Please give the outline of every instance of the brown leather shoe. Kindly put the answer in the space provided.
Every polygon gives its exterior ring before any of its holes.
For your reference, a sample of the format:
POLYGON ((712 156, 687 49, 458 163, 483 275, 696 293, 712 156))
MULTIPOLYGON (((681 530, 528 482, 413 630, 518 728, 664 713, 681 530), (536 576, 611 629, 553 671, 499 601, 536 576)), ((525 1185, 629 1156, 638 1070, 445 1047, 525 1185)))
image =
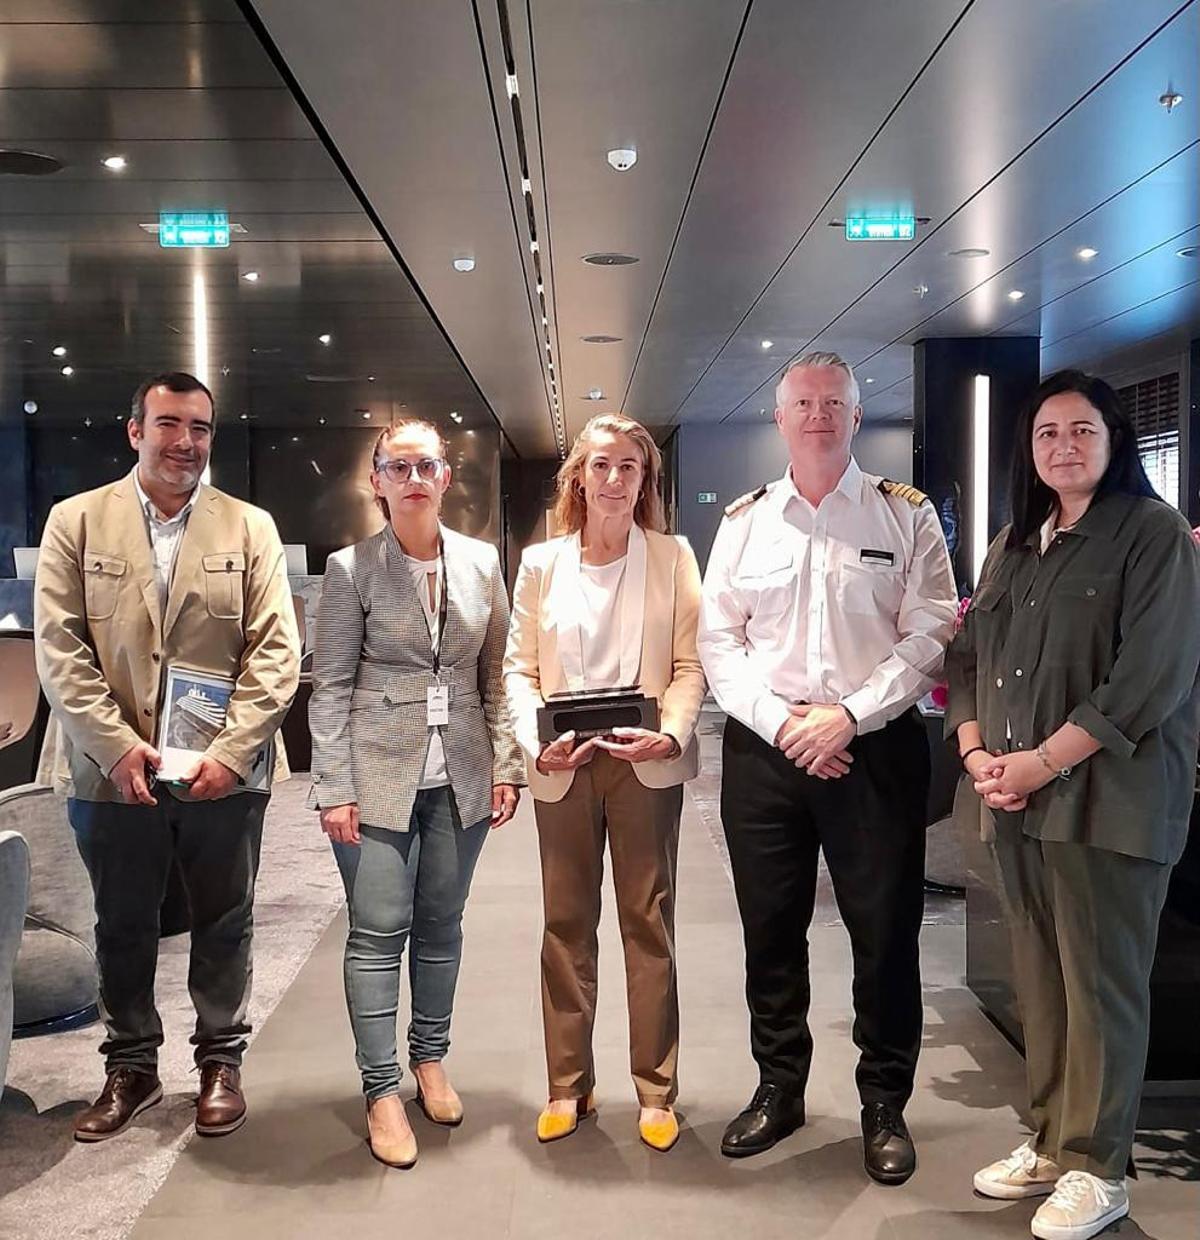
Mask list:
POLYGON ((156 1073, 140 1071, 129 1067, 120 1067, 109 1073, 104 1088, 94 1103, 76 1118, 74 1126, 75 1140, 82 1142, 97 1142, 116 1136, 126 1128, 138 1114, 158 1103, 163 1095, 161 1083, 156 1073))
POLYGON ((207 1062, 201 1065, 201 1084, 197 1103, 196 1132, 204 1136, 221 1136, 234 1132, 245 1122, 246 1106, 240 1083, 240 1069, 232 1065, 219 1062, 207 1062))

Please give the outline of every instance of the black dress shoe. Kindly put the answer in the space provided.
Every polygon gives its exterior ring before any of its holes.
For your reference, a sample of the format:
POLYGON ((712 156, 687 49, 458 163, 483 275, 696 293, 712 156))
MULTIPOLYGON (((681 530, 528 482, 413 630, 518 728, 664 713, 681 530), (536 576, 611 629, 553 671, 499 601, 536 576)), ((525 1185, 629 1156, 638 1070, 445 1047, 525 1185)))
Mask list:
POLYGON ((904 1184, 916 1169, 916 1152, 901 1111, 897 1107, 877 1102, 868 1104, 862 1108, 862 1123, 865 1169, 872 1179, 882 1184, 891 1185, 904 1184))
POLYGON ((795 1097, 777 1085, 765 1082, 759 1086, 747 1107, 734 1118, 726 1128, 721 1145, 721 1154, 733 1158, 746 1157, 765 1152, 805 1123, 804 1099, 795 1097))

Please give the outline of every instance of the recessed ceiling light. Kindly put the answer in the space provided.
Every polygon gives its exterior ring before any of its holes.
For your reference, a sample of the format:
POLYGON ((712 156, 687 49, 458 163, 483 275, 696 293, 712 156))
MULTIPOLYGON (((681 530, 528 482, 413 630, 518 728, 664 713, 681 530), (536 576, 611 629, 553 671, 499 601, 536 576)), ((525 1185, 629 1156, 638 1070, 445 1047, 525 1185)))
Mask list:
POLYGON ((539 281, 536 285, 536 292, 540 295, 544 293, 544 284, 539 281))
POLYGON ((64 166, 63 162, 53 157, 35 152, 11 149, 0 149, 0 173, 7 175, 41 176, 59 172, 64 166))
POLYGON ((539 242, 535 239, 530 242, 530 249, 532 253, 539 253, 539 242))
POLYGON ((326 418, 322 416, 318 418, 318 422, 321 426, 326 424, 326 418))
POLYGON ((1189 246, 1181 249, 1177 250, 1177 256, 1184 258, 1192 258, 1200 256, 1200 246, 1189 246))
POLYGON ((461 273, 468 273, 474 270, 475 266, 475 258, 468 256, 462 256, 453 259, 453 266, 455 270, 461 273))
POLYGON ((369 420, 371 417, 371 412, 368 410, 361 410, 360 413, 363 420, 369 420))
POLYGON ((584 255, 582 261, 591 265, 610 266, 630 265, 639 262, 638 257, 614 252, 597 252, 584 255))
POLYGON ((1016 302, 1022 299, 1025 295, 1023 291, 1018 289, 1013 289, 1008 292, 1007 296, 1009 300, 1016 302))
POLYGON ((768 350, 772 348, 774 343, 773 341, 768 339, 761 340, 761 348, 764 350, 768 350))
POLYGON ((594 334, 581 337, 581 341, 585 343, 596 344, 604 344, 620 342, 622 338, 617 336, 601 334, 594 334))
POLYGON ((124 422, 125 414, 118 413, 116 416, 116 420, 119 422, 124 422))
POLYGON ((1089 260, 1097 256, 1098 252, 1095 248, 1089 247, 1081 247, 1076 251, 1077 257, 1084 261, 1089 260))
POLYGON ((66 377, 71 377, 74 373, 74 368, 69 365, 62 367, 61 374, 66 377))
POLYGON ((293 436, 291 440, 294 444, 299 442, 299 437, 297 436, 293 436))
POLYGON ((332 336, 327 333, 319 335, 318 340, 322 345, 327 346, 331 344, 332 340, 332 336))
POLYGON ((112 171, 123 171, 127 166, 127 162, 124 156, 118 155, 114 155, 105 158, 102 162, 104 167, 112 171))
POLYGON ((244 273, 242 278, 247 281, 252 283, 257 282, 260 278, 260 273, 255 270, 251 270, 244 273))
POLYGON ((58 357, 62 357, 66 355, 68 351, 67 347, 63 345, 58 345, 53 348, 52 351, 53 356, 58 357))
POLYGON ((873 377, 869 377, 865 379, 865 383, 868 385, 874 384, 876 381, 873 377))
MULTIPOLYGON (((367 375, 368 382, 376 382, 376 376, 374 375, 367 375)), ((406 407, 403 404, 402 407, 406 407)))
POLYGON ((519 89, 518 80, 515 74, 506 74, 506 88, 507 94, 510 99, 519 95, 519 89))
POLYGON ((521 189, 524 194, 532 195, 532 187, 530 179, 524 176, 521 181, 521 189))
POLYGON ((249 416, 245 411, 239 415, 240 420, 248 420, 249 416))
POLYGON ((965 247, 947 252, 949 257, 964 258, 975 258, 988 256, 990 252, 987 248, 979 247, 965 247))
POLYGON ((23 408, 25 413, 31 415, 38 413, 38 405, 36 401, 32 400, 28 400, 24 402, 23 408))
POLYGON ((605 399, 602 389, 598 388, 593 388, 582 398, 591 401, 600 401, 605 399))

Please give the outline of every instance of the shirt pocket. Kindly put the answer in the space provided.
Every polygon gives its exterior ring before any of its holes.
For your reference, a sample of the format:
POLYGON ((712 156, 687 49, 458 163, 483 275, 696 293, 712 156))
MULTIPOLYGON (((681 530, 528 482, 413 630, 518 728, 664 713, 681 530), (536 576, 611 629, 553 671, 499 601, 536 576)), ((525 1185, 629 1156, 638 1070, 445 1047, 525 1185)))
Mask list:
POLYGON ((836 598, 840 610, 849 614, 886 616, 894 620, 898 615, 904 592, 904 577, 902 568, 892 565, 846 562, 839 567, 836 589, 836 598))
POLYGON ((88 551, 85 556, 84 567, 85 612, 88 620, 102 620, 110 618, 116 609, 120 584, 127 571, 128 565, 124 558, 88 551))
POLYGON ((203 563, 208 611, 211 616, 218 619, 241 619, 243 612, 243 597, 245 566, 245 558, 242 552, 206 554, 203 558, 203 563))
POLYGON ((794 599, 796 591, 795 555, 791 549, 784 547, 771 547, 759 552, 741 564, 733 582, 749 616, 776 615, 785 611, 794 599))
POLYGON ((1093 623, 1107 626, 1115 631, 1116 621, 1116 606, 1119 593, 1117 579, 1095 576, 1061 578, 1052 586, 1050 600, 1056 614, 1061 615, 1065 622, 1075 625, 1093 623))

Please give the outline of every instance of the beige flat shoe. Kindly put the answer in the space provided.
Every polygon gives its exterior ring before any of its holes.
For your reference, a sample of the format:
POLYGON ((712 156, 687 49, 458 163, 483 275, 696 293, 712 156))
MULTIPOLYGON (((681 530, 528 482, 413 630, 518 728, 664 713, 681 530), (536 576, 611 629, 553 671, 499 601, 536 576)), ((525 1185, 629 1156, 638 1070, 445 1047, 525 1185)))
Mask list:
POLYGON ((372 1121, 373 1105, 368 1102, 366 1112, 368 1135, 368 1143, 373 1157, 388 1166, 399 1169, 409 1169, 417 1162, 418 1148, 415 1135, 411 1130, 405 1135, 400 1136, 385 1130, 383 1125, 373 1126, 372 1121))
POLYGON ((431 1122, 448 1127, 455 1127, 461 1124, 464 1116, 463 1106, 459 1096, 443 1073, 444 1090, 436 1097, 426 1095, 417 1072, 417 1065, 409 1065, 417 1085, 415 1100, 422 1112, 431 1122))

